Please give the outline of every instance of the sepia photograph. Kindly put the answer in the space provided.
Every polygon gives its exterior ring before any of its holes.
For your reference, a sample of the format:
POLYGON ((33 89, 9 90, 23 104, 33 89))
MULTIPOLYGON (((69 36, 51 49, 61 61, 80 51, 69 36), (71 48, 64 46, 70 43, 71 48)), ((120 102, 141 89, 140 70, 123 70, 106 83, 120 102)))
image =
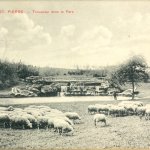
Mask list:
POLYGON ((1 0, 0 3, 0 149, 84 149, 135 148, 150 148, 150 1, 135 0, 132 1, 114 0, 13 0, 1 0))

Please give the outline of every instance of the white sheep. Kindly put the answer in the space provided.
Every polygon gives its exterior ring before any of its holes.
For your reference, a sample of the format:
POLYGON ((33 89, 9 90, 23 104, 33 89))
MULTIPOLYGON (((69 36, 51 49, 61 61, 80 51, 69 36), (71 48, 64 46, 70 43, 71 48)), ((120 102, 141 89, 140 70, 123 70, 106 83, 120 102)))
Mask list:
POLYGON ((127 111, 128 115, 135 115, 136 113, 136 109, 139 107, 137 105, 133 104, 128 104, 124 106, 127 111))
POLYGON ((32 128, 36 128, 38 124, 37 120, 34 116, 30 114, 25 113, 21 115, 24 115, 22 116, 28 119, 32 125, 32 128))
POLYGON ((54 119, 54 130, 55 128, 58 133, 59 131, 59 134, 67 133, 71 132, 73 134, 74 129, 73 128, 72 126, 67 123, 69 122, 67 122, 62 119, 54 119))
POLYGON ((38 118, 37 116, 37 121, 38 129, 41 128, 48 128, 48 123, 49 117, 45 116, 39 116, 38 118))
POLYGON ((88 113, 90 114, 94 114, 98 111, 96 106, 94 105, 89 105, 88 108, 88 113))
POLYGON ((136 112, 136 116, 137 114, 140 118, 141 120, 144 115, 145 115, 146 109, 146 107, 144 106, 140 106, 142 107, 137 107, 136 112))
POLYGON ((30 123, 30 122, 25 116, 21 115, 11 115, 9 116, 10 120, 10 127, 11 127, 15 128, 13 127, 18 128, 22 127, 22 129, 29 128, 31 129, 32 127, 32 123, 30 123))
POLYGON ((101 113, 108 114, 109 109, 109 105, 107 105, 95 104, 96 108, 97 108, 97 112, 101 113))
POLYGON ((32 115, 37 118, 37 117, 42 116, 44 116, 46 114, 38 109, 30 108, 25 108, 24 111, 25 112, 32 115))
POLYGON ((81 119, 81 117, 75 112, 66 112, 65 115, 66 117, 72 120, 73 120, 74 123, 77 123, 78 121, 78 124, 81 119))
POLYGON ((112 106, 109 108, 109 115, 112 115, 116 117, 118 116, 119 117, 127 115, 127 111, 123 106, 119 106, 116 105, 112 106))
POLYGON ((106 116, 103 114, 95 114, 94 117, 94 122, 95 126, 96 126, 98 122, 104 122, 106 126, 106 116))
POLYGON ((72 121, 68 118, 64 115, 66 114, 62 114, 58 113, 59 114, 55 113, 47 112, 49 113, 46 113, 45 117, 47 117, 51 119, 53 118, 62 119, 66 121, 67 122, 72 126, 74 125, 72 121))

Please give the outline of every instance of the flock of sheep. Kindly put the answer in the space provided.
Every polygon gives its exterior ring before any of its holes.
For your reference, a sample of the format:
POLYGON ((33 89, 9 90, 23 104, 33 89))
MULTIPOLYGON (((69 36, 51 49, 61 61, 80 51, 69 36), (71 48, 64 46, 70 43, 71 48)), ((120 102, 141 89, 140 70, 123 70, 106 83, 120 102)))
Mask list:
POLYGON ((5 128, 16 129, 49 129, 51 130, 52 129, 60 134, 67 133, 73 133, 74 129, 74 125, 75 123, 79 123, 79 120, 81 120, 81 118, 77 113, 73 112, 66 112, 64 113, 56 109, 53 109, 47 106, 38 106, 32 105, 23 109, 19 108, 14 108, 11 106, 7 108, 5 107, 0 107, 0 120, 1 126, 5 128))
MULTIPOLYGON (((50 108, 51 107, 45 106, 41 106, 31 105, 23 109, 19 108, 15 108, 11 106, 7 107, 0 107, 0 127, 14 129, 49 129, 59 133, 60 134, 69 133, 73 134, 74 130, 74 126, 76 123, 80 123, 81 117, 75 112, 63 112, 59 110, 50 108)), ((100 104, 90 105, 88 107, 88 113, 90 114, 94 114, 93 118, 95 126, 96 126, 98 122, 102 122, 106 125, 107 118, 106 116, 120 117, 124 116, 135 115, 139 116, 141 118, 145 116, 145 120, 150 120, 150 104, 148 104, 144 106, 142 102, 138 101, 124 101, 117 104, 118 105, 108 104, 104 105, 100 104)))
POLYGON ((145 116, 145 120, 150 120, 150 104, 146 104, 145 107, 142 102, 138 101, 123 101, 117 104, 118 105, 108 104, 104 105, 100 104, 90 105, 88 107, 88 113, 91 114, 96 114, 94 115, 94 119, 95 127, 98 122, 104 122, 106 126, 106 114, 107 116, 120 117, 125 116, 136 115, 140 117, 141 120, 143 116, 144 118, 145 116))

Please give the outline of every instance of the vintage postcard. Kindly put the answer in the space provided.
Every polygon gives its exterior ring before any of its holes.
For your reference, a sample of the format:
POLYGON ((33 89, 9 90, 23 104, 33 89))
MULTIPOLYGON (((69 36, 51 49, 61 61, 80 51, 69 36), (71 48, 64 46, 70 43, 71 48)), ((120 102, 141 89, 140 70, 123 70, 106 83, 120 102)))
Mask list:
POLYGON ((35 0, 6 1, 2 0, 0 3, 0 148, 7 149, 76 149, 133 148, 150 148, 150 1, 108 0, 104 1, 92 0, 35 0))

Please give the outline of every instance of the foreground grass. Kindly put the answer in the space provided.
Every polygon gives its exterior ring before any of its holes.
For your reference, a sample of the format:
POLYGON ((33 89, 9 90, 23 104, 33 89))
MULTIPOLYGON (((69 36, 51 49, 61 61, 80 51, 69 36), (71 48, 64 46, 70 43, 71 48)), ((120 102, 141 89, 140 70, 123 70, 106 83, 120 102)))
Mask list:
MULTIPOLYGON (((64 111, 74 111, 80 114, 82 118, 81 124, 75 125, 75 130, 73 136, 61 136, 54 132, 49 130, 20 130, 0 129, 0 148, 27 148, 25 149, 33 148, 37 149, 54 148, 108 148, 112 147, 133 148, 150 148, 150 121, 145 121, 144 119, 140 120, 137 116, 119 117, 115 118, 109 117, 107 119, 107 125, 105 128, 101 122, 96 128, 93 121, 93 115, 89 115, 87 112, 88 105, 98 103, 104 103, 102 104, 111 103, 118 103, 117 101, 109 102, 103 101, 105 102, 87 102, 65 103, 57 103, 45 104, 45 105, 64 111)), ((13 107, 25 107, 29 105, 17 105, 13 107)), ((144 100, 143 103, 150 103, 150 100, 144 100)))

